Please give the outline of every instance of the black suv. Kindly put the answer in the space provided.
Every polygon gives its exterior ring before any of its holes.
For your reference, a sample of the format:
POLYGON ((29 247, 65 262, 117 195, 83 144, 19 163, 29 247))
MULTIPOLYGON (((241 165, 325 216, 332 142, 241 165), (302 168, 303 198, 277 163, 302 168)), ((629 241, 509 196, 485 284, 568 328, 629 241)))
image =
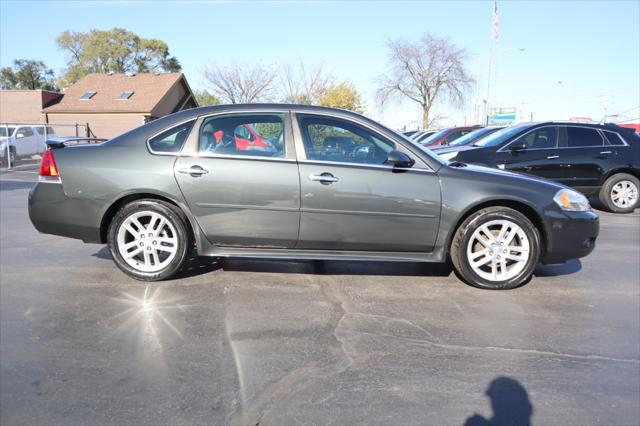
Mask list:
POLYGON ((612 212, 627 213, 640 206, 640 137, 632 130, 612 124, 592 124, 557 122, 518 124, 498 131, 470 145, 457 147, 440 148, 432 150, 444 158, 451 161, 484 165, 531 174, 548 179, 573 187, 587 195, 598 195, 602 203, 612 212))

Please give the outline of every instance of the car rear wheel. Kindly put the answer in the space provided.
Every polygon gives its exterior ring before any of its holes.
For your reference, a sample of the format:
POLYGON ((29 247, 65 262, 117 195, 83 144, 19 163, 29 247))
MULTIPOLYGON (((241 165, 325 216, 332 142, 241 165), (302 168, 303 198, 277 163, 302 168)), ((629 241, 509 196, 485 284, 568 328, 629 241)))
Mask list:
POLYGON ((630 213, 640 206, 640 182, 635 176, 624 173, 618 173, 608 178, 605 182, 600 191, 599 198, 602 203, 609 211, 617 213, 630 213))
POLYGON ((512 289, 524 284, 529 280, 539 260, 540 254, 540 236, 537 229, 526 216, 515 210, 505 207, 489 207, 473 214, 464 221, 456 231, 451 248, 451 256, 454 267, 464 281, 476 287, 490 289, 512 289))
POLYGON ((108 232, 108 244, 112 257, 119 268, 128 275, 136 279, 146 281, 156 281, 169 278, 180 270, 188 254, 188 248, 193 247, 191 235, 188 230, 184 216, 180 210, 171 204, 157 200, 138 200, 126 205, 117 212, 110 225, 108 232))

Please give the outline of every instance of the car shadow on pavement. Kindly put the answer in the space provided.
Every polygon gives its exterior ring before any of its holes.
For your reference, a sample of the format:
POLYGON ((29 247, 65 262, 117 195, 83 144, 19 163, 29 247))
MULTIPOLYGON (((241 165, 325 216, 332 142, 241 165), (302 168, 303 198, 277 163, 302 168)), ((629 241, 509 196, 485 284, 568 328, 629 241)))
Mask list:
POLYGON ((498 377, 492 381, 485 393, 490 398, 493 416, 488 419, 476 413, 470 417, 465 421, 464 426, 529 426, 534 409, 527 392, 523 385, 513 378, 505 377, 498 377))
POLYGON ((186 277, 198 275, 218 270, 226 271, 273 273, 311 274, 316 275, 367 275, 390 276, 436 276, 445 277, 451 275, 452 267, 448 264, 435 264, 408 262, 331 261, 317 260, 284 260, 241 258, 217 258, 194 256, 187 261, 178 277, 186 277))
MULTIPOLYGON (((251 258, 222 258, 198 256, 194 251, 186 261, 181 271, 174 279, 196 276, 216 271, 233 271, 248 272, 305 274, 324 275, 361 275, 416 276, 438 276, 445 277, 451 275, 452 267, 450 263, 443 264, 414 262, 352 261, 296 260, 267 259, 251 258)), ((105 246, 92 255, 100 259, 112 260, 109 248, 105 246)))
POLYGON ((550 277, 555 276, 568 275, 573 274, 581 270, 582 266, 580 259, 573 259, 561 264, 553 264, 547 265, 539 264, 534 271, 534 275, 537 277, 550 277))
MULTIPOLYGON (((299 260, 293 259, 289 260, 249 258, 222 258, 198 256, 194 251, 186 261, 182 270, 175 278, 186 278, 220 270, 221 271, 257 272, 266 273, 283 273, 325 275, 368 275, 391 276, 426 276, 447 277, 454 271, 450 262, 442 263, 368 261, 351 261, 299 260)), ((563 264, 549 265, 538 265, 534 272, 535 276, 542 277, 566 275, 574 273, 581 269, 581 264, 579 260, 572 260, 563 264)), ((105 246, 92 255, 98 258, 108 260, 112 260, 108 247, 105 246)))

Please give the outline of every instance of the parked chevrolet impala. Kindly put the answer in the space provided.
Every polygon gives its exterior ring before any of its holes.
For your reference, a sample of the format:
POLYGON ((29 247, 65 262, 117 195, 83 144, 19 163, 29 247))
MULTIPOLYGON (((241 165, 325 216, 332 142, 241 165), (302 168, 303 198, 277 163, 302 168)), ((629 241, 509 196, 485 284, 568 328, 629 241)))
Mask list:
POLYGON ((29 217, 39 231, 108 245, 116 265, 129 276, 150 282, 175 276, 194 247, 200 255, 292 259, 366 260, 444 262, 450 258, 460 278, 477 287, 503 289, 518 287, 529 280, 538 262, 555 263, 586 256, 593 250, 598 231, 598 218, 583 195, 563 185, 516 173, 443 160, 407 138, 359 114, 334 109, 294 105, 263 104, 206 107, 183 111, 157 120, 101 144, 69 146, 54 143, 42 158, 39 181, 29 195, 29 217), (238 133, 251 127, 265 144, 237 146, 238 133))

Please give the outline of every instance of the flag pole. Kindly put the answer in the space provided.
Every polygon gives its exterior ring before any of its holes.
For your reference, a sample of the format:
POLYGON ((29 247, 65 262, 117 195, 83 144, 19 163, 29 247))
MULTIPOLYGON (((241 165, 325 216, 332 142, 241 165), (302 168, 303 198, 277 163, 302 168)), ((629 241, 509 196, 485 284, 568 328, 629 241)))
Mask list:
POLYGON ((497 0, 494 0, 492 16, 492 28, 490 40, 488 60, 487 81, 487 89, 484 102, 485 126, 489 125, 489 110, 490 102, 489 104, 491 86, 492 70, 494 51, 494 47, 499 37, 499 14, 497 4, 497 0))

